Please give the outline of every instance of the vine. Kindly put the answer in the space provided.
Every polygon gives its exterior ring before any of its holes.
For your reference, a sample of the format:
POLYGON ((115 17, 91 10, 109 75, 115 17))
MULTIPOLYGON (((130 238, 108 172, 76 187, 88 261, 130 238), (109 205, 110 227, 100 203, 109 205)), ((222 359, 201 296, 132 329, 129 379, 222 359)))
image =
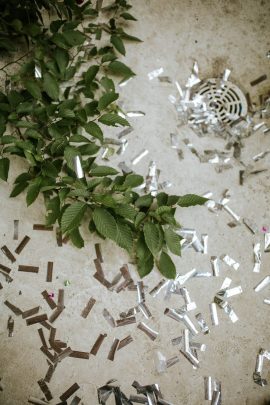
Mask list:
POLYGON ((80 231, 81 222, 88 221, 89 232, 114 241, 136 259, 139 275, 143 278, 156 266, 165 277, 174 278, 176 274, 175 266, 169 254, 181 255, 181 237, 176 233, 180 226, 175 217, 176 206, 185 207, 204 203, 206 199, 193 194, 183 196, 169 195, 164 192, 155 195, 140 195, 133 190, 144 182, 143 177, 134 173, 120 173, 113 167, 98 165, 96 159, 100 150, 107 143, 103 133, 107 126, 129 126, 116 102, 119 96, 115 87, 115 78, 125 81, 136 74, 118 58, 126 54, 125 46, 127 42, 141 41, 124 30, 128 22, 137 20, 130 12, 131 7, 126 0, 117 0, 108 7, 101 8, 101 1, 94 5, 89 1, 64 0, 63 2, 50 0, 20 1, 16 15, 12 17, 14 1, 4 4, 0 21, 0 50, 15 51, 13 37, 28 44, 28 50, 24 55, 0 68, 0 72, 6 76, 6 90, 0 93, 0 143, 1 147, 0 178, 7 182, 10 163, 14 154, 28 162, 29 169, 16 177, 10 197, 15 197, 25 191, 27 206, 33 204, 39 194, 43 194, 46 210, 46 225, 51 226, 57 222, 63 234, 68 236, 77 248, 85 246, 80 231), (43 21, 44 8, 50 14, 53 7, 58 16, 47 24, 43 21), (11 63, 19 67, 15 74, 9 74, 8 69, 11 63), (75 159, 82 170, 82 176, 75 172, 75 159))

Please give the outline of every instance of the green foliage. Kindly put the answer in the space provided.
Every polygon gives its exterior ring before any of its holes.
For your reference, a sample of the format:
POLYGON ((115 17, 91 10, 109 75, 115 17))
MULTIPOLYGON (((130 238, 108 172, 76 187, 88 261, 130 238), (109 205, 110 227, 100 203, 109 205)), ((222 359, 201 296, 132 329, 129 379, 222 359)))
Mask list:
POLYGON ((96 164, 96 158, 106 140, 103 136, 103 126, 129 126, 129 122, 119 114, 120 110, 116 103, 119 96, 115 89, 114 77, 125 80, 135 75, 131 68, 117 58, 126 54, 126 41, 141 41, 123 30, 129 21, 137 21, 130 12, 131 6, 124 0, 116 0, 109 6, 98 11, 89 0, 78 6, 75 0, 9 0, 0 4, 0 50, 11 52, 25 49, 25 54, 13 62, 18 68, 16 72, 9 73, 9 63, 0 69, 8 84, 4 93, 0 93, 0 179, 7 182, 10 162, 14 154, 24 160, 29 168, 15 179, 10 198, 25 193, 27 205, 33 204, 39 195, 43 195, 46 209, 46 225, 59 224, 63 234, 68 235, 72 243, 80 249, 85 245, 79 229, 85 220, 89 223, 88 229, 103 238, 109 238, 135 258, 140 277, 144 277, 151 272, 155 264, 163 276, 174 279, 176 273, 174 265, 167 251, 179 256, 181 252, 180 238, 176 231, 180 226, 175 219, 175 210, 177 205, 184 207, 203 204, 207 199, 191 194, 180 197, 160 192, 155 198, 151 194, 137 195, 135 188, 144 184, 144 178, 134 173, 120 174, 115 168, 96 164), (81 180, 76 177, 74 162, 76 155, 81 159, 84 176, 81 180), (44 24, 48 17, 54 20, 48 25, 44 24), (43 20, 44 11, 49 14, 43 20), (106 13, 99 19, 101 12, 106 13), (98 42, 102 36, 102 45, 98 42), (108 17, 108 23, 103 21, 108 17))

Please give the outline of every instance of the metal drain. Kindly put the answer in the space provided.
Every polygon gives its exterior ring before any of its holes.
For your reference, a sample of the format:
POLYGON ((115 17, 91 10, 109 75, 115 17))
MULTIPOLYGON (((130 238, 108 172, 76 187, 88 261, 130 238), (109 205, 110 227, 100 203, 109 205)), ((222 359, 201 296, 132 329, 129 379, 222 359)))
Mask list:
POLYGON ((201 84, 196 92, 195 96, 198 95, 202 96, 207 105, 207 109, 211 110, 218 122, 224 124, 228 124, 236 120, 240 117, 246 116, 248 108, 246 99, 242 91, 235 85, 229 81, 226 81, 222 83, 220 79, 209 79, 201 84))

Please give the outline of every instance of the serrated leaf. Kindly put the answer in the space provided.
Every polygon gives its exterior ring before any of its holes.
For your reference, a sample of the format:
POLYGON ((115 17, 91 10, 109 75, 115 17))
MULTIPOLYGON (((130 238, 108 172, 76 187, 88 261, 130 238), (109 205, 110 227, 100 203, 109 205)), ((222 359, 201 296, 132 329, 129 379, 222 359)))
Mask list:
POLYGON ((167 212, 171 212, 172 208, 167 206, 162 206, 158 207, 155 211, 155 213, 158 215, 162 215, 162 214, 167 212))
POLYGON ((118 215, 121 216, 126 219, 133 221, 137 214, 137 212, 133 206, 126 204, 119 204, 114 208, 114 212, 118 215))
POLYGON ((108 126, 130 126, 129 122, 125 119, 121 117, 117 114, 108 113, 103 115, 99 118, 99 122, 100 122, 108 126))
POLYGON ((172 206, 173 206, 177 204, 179 200, 179 196, 175 195, 169 195, 168 197, 167 204, 165 205, 172 206))
POLYGON ((64 75, 69 62, 69 56, 68 52, 63 49, 57 47, 54 53, 54 57, 56 61, 58 67, 61 74, 62 75, 64 75))
POLYGON ((123 76, 126 78, 130 77, 135 76, 135 74, 128 66, 123 63, 119 61, 112 61, 108 66, 109 70, 114 74, 123 76))
POLYGON ((59 217, 60 213, 60 200, 58 196, 55 197, 47 201, 46 202, 47 213, 46 218, 46 225, 53 225, 59 217))
POLYGON ((160 239, 161 235, 159 229, 157 225, 150 222, 148 222, 144 224, 143 231, 146 244, 148 248, 155 257, 159 251, 160 251, 162 243, 160 239))
POLYGON ((136 217, 135 222, 134 224, 137 229, 146 216, 146 214, 142 212, 139 212, 136 217))
POLYGON ((176 255, 181 256, 181 247, 180 240, 181 242, 181 237, 177 234, 169 227, 170 228, 165 229, 164 232, 165 240, 168 247, 171 252, 176 255))
POLYGON ((121 220, 118 219, 116 223, 117 223, 117 229, 116 242, 119 246, 123 248, 129 252, 131 252, 133 247, 133 234, 130 227, 125 223, 121 220))
POLYGON ((8 158, 1 158, 0 161, 0 178, 5 181, 7 181, 8 177, 9 170, 10 164, 10 162, 8 158))
POLYGON ((135 203, 135 206, 138 207, 150 207, 150 205, 151 205, 153 201, 153 197, 149 194, 148 195, 142 196, 137 199, 135 203))
POLYGON ((121 37, 118 36, 113 34, 114 35, 111 35, 110 41, 118 52, 125 56, 126 53, 124 44, 121 38, 121 37))
POLYGON ((86 204, 82 202, 76 202, 73 204, 68 206, 64 212, 61 219, 61 228, 63 233, 70 231, 79 226, 87 208, 87 204, 86 204))
POLYGON ((137 262, 138 272, 141 278, 145 277, 146 275, 150 273, 153 268, 154 264, 153 257, 145 242, 143 235, 144 234, 140 234, 140 236, 137 241, 136 244, 136 254, 137 262))
POLYGON ((25 82, 25 86, 28 92, 36 99, 41 99, 42 97, 41 90, 39 84, 35 81, 30 79, 25 82))
POLYGON ((114 175, 118 174, 118 171, 115 169, 111 167, 107 166, 96 166, 95 168, 91 169, 90 174, 93 176, 101 177, 105 176, 114 175))
POLYGON ((41 169, 44 176, 47 176, 52 178, 56 178, 58 174, 58 170, 52 162, 48 161, 47 161, 42 164, 42 169, 41 169))
POLYGON ((73 244, 79 249, 84 247, 84 241, 80 233, 79 228, 74 228, 69 234, 69 236, 73 244))
POLYGON ((77 30, 67 30, 62 33, 64 40, 67 44, 71 46, 75 46, 82 45, 84 42, 86 38, 84 34, 77 30))
POLYGON ((97 65, 92 65, 94 66, 90 66, 88 70, 85 73, 84 77, 86 85, 89 86, 92 82, 96 76, 99 70, 99 66, 97 65))
POLYGON ((85 131, 94 137, 100 140, 100 142, 103 142, 103 133, 100 127, 94 122, 89 122, 84 125, 84 129, 87 130, 85 131))
POLYGON ((37 198, 39 194, 41 186, 41 178, 37 178, 31 183, 30 183, 28 188, 26 198, 27 206, 31 205, 37 198))
POLYGON ((168 254, 164 252, 162 252, 158 263, 158 268, 161 274, 167 278, 170 279, 175 279, 176 275, 176 269, 174 264, 172 260, 168 254))
POLYGON ((98 103, 98 110, 101 111, 103 110, 110 105, 110 104, 118 99, 119 95, 118 93, 114 93, 110 92, 103 95, 100 99, 98 103))
POLYGON ((128 12, 124 12, 119 15, 126 20, 138 21, 137 20, 137 19, 129 13, 128 12))
POLYGON ((182 207, 186 207, 198 205, 203 205, 209 199, 193 194, 187 194, 183 196, 180 196, 177 203, 177 204, 182 207))
POLYGON ((99 151, 100 147, 95 144, 96 143, 90 142, 87 144, 85 144, 78 147, 77 148, 81 155, 90 155, 90 156, 95 154, 99 151))
POLYGON ((75 156, 80 156, 80 154, 77 148, 73 147, 67 146, 64 151, 64 157, 66 161, 69 168, 74 171, 74 160, 75 156))
POLYGON ((97 230, 102 236, 106 237, 115 241, 116 240, 117 230, 117 225, 115 219, 106 209, 102 208, 95 208, 93 212, 93 220, 97 230))
POLYGON ((128 174, 124 181, 123 186, 129 188, 127 187, 132 188, 137 187, 142 184, 143 184, 144 180, 143 176, 142 176, 135 174, 128 174))
POLYGON ((57 100, 59 96, 59 85, 55 78, 50 74, 49 73, 45 73, 44 76, 43 86, 44 90, 49 96, 51 98, 54 100, 57 100))

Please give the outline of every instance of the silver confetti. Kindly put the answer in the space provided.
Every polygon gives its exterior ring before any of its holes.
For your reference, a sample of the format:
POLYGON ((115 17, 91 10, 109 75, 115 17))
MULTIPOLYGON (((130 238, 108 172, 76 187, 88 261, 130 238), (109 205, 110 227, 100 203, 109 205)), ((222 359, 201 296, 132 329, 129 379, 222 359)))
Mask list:
POLYGON ((203 247, 203 254, 208 254, 208 236, 207 234, 203 234, 201 235, 203 247))
POLYGON ((265 233, 264 238, 264 252, 269 253, 270 251, 270 233, 265 233))
POLYGON ((143 281, 138 281, 137 284, 137 297, 138 303, 144 302, 145 300, 144 284, 143 281))
POLYGON ((126 80, 122 81, 118 84, 119 87, 123 87, 127 85, 133 78, 134 77, 131 77, 126 80))
POLYGON ((144 302, 142 302, 138 304, 138 307, 141 312, 145 317, 147 319, 151 318, 152 316, 152 315, 149 309, 144 302))
POLYGON ((220 324, 219 323, 217 312, 217 307, 216 303, 213 302, 209 304, 210 309, 210 313, 211 317, 212 325, 216 326, 220 324))
POLYGON ((159 76, 158 79, 160 82, 165 83, 172 83, 172 81, 170 77, 166 76, 159 76))
POLYGON ((138 163, 139 163, 140 160, 146 156, 149 152, 147 149, 145 149, 142 151, 132 159, 132 164, 135 165, 138 163))
POLYGON ((137 117, 145 116, 145 113, 141 111, 128 111, 126 114, 126 116, 130 118, 137 117))
POLYGON ((233 259, 228 255, 225 254, 220 257, 222 261, 228 265, 228 266, 233 267, 234 270, 238 270, 239 266, 241 265, 233 259))
POLYGON ((35 66, 35 78, 38 79, 42 78, 42 75, 41 68, 37 63, 35 66))
POLYGON ((254 158, 251 158, 255 161, 257 161, 263 158, 268 154, 270 153, 270 150, 266 150, 266 151, 260 153, 252 157, 254 158))
POLYGON ((84 177, 84 173, 83 171, 80 157, 78 155, 74 157, 73 162, 74 166, 74 170, 78 179, 80 179, 84 177))
POLYGON ((137 324, 137 328, 144 332, 151 340, 155 340, 157 337, 159 333, 151 328, 143 322, 139 322, 139 324, 137 324))
POLYGON ((204 377, 204 381, 205 395, 205 400, 211 401, 212 399, 212 377, 210 376, 206 376, 208 377, 204 377))
POLYGON ((263 290, 264 288, 270 284, 270 276, 268 276, 270 275, 266 276, 263 280, 259 282, 255 288, 254 287, 255 292, 259 292, 263 290))
POLYGON ((110 325, 110 326, 114 328, 116 326, 114 318, 112 316, 107 309, 104 309, 102 314, 103 314, 104 317, 110 325))
POLYGON ((219 258, 215 256, 211 256, 211 262, 213 274, 213 276, 218 277, 219 275, 220 270, 219 267, 219 258))
POLYGON ((148 78, 149 80, 153 80, 155 78, 161 75, 164 71, 162 67, 157 69, 156 69, 148 73, 148 78))
POLYGON ((264 299, 263 302, 268 305, 270 305, 270 299, 264 299))
POLYGON ((117 135, 118 139, 120 139, 126 136, 132 132, 135 129, 131 126, 123 130, 117 135))
POLYGON ((258 228, 257 228, 256 224, 253 223, 253 222, 246 218, 243 218, 243 222, 250 231, 254 234, 257 232, 258 232, 258 228))
POLYGON ((200 314, 199 312, 198 314, 196 314, 195 318, 196 318, 199 325, 203 334, 208 334, 209 332, 209 328, 206 323, 206 322, 202 316, 201 312, 200 314))
POLYGON ((167 363, 166 358, 161 352, 157 351, 155 355, 155 363, 156 369, 159 374, 161 374, 165 372, 167 367, 167 363))
POLYGON ((230 298, 231 297, 242 293, 243 291, 242 292, 242 287, 240 286, 239 286, 229 289, 226 290, 225 295, 226 298, 230 298))
POLYGON ((146 193, 150 193, 152 196, 156 196, 158 191, 158 182, 159 172, 157 169, 156 163, 155 161, 151 161, 149 165, 148 174, 146 178, 146 184, 145 189, 146 193))
POLYGON ((13 240, 18 240, 19 226, 19 220, 14 220, 14 227, 13 240))
POLYGON ((254 246, 254 250, 253 248, 254 254, 254 263, 253 272, 258 273, 260 272, 261 262, 261 258, 260 243, 255 243, 254 246))

